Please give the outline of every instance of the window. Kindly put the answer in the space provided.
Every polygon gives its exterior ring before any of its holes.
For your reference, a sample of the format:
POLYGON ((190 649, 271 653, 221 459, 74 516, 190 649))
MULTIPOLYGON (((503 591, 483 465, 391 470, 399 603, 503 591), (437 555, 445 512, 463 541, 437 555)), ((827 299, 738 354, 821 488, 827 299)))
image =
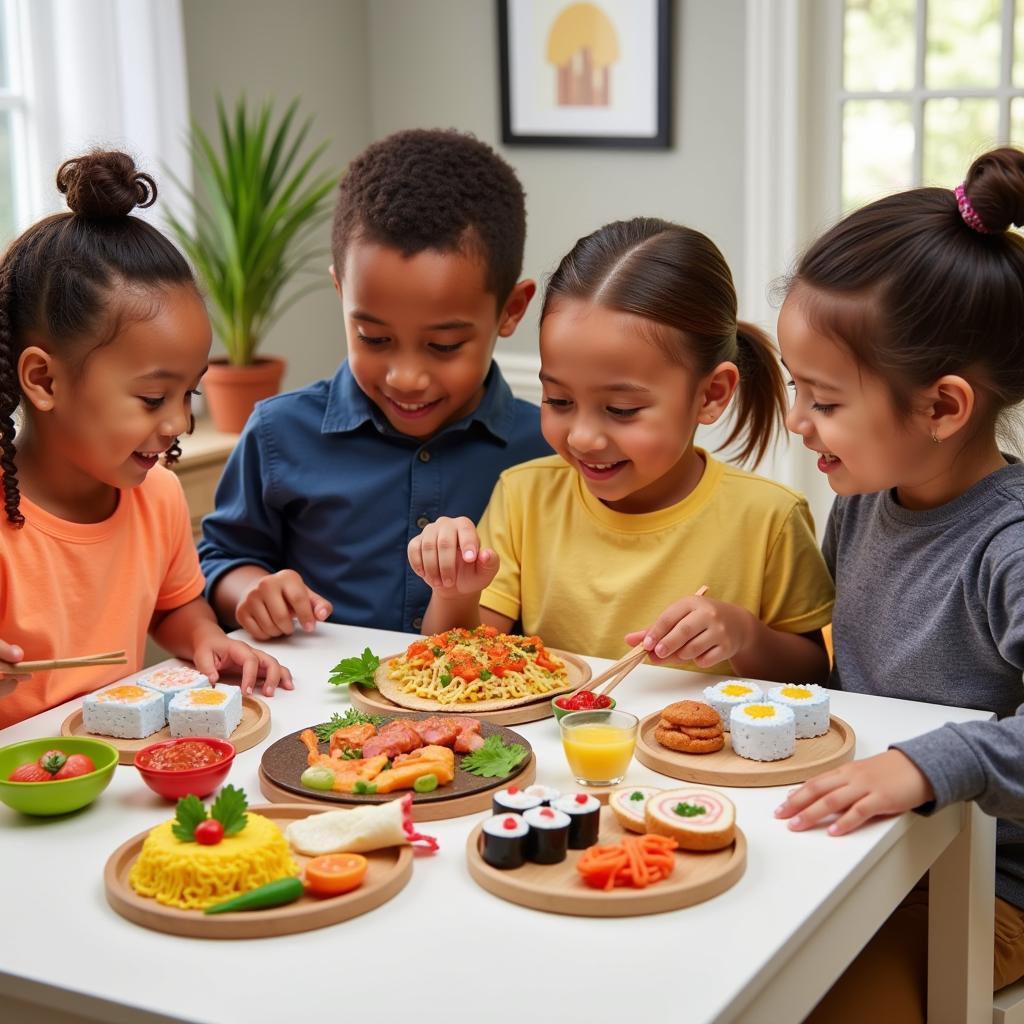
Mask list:
POLYGON ((838 130, 832 134, 840 153, 838 174, 832 176, 833 189, 838 182, 838 193, 827 205, 844 212, 884 194, 918 185, 958 185, 972 159, 995 144, 1024 143, 1024 0, 838 0, 829 33, 842 56, 832 95, 838 95, 838 130))
POLYGON ((0 0, 0 247, 5 246, 30 221, 29 157, 25 72, 23 20, 24 8, 17 0, 0 0))

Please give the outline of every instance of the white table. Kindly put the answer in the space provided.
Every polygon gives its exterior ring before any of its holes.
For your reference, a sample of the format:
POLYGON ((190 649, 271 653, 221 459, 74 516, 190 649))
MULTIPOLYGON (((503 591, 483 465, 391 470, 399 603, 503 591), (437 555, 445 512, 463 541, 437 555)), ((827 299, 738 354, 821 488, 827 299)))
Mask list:
MULTIPOLYGON (((0 916, 0 995, 111 1022, 165 1020, 216 1022, 410 1021, 445 1024, 472 1016, 499 1024, 533 1020, 628 1021, 642 1008, 663 1018, 690 1022, 755 1021, 759 1024, 800 1021, 918 878, 932 867, 932 1022, 962 1024, 991 1020, 991 952, 994 830, 992 819, 959 804, 929 818, 912 815, 874 823, 847 837, 833 838, 821 830, 795 835, 771 813, 784 796, 781 788, 728 790, 750 844, 747 871, 730 891, 704 904, 662 915, 620 919, 587 919, 540 913, 505 902, 478 888, 463 862, 466 836, 483 814, 426 824, 442 845, 434 858, 418 858, 409 886, 385 906, 342 925, 282 938, 242 941, 196 941, 148 931, 121 918, 106 905, 102 881, 104 861, 125 839, 169 817, 170 807, 145 788, 132 767, 119 767, 110 786, 92 808, 60 820, 25 818, 0 805, 0 916)), ((272 698, 272 732, 263 745, 238 755, 229 781, 245 787, 253 804, 262 802, 256 771, 265 745, 347 706, 346 693, 325 683, 330 666, 368 645, 382 655, 403 649, 408 636, 323 624, 315 632, 268 645, 294 672, 298 689, 272 698)), ((883 751, 890 742, 922 733, 946 722, 988 718, 986 713, 836 692, 832 710, 855 726, 859 758, 883 751)), ((708 684, 705 677, 642 665, 620 689, 620 705, 643 716, 708 684)), ((563 789, 573 788, 552 719, 517 727, 538 753, 538 780, 563 789)), ((0 745, 57 733, 72 703, 0 732, 0 745)), ((666 785, 671 781, 633 762, 629 782, 666 785)))

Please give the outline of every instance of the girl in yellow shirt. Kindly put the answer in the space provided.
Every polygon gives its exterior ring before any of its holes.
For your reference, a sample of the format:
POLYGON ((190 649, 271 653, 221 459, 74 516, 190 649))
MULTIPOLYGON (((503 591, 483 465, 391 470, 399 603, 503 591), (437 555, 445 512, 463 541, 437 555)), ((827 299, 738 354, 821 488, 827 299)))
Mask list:
POLYGON ((478 531, 470 520, 441 518, 409 543, 410 565, 434 589, 423 632, 483 622, 508 631, 517 620, 552 646, 610 658, 642 641, 654 660, 780 681, 823 682, 829 668, 819 629, 831 619, 832 583, 817 546, 806 500, 786 487, 715 460, 693 442, 698 425, 715 423, 733 406, 736 414, 725 445, 736 445, 740 461, 763 457, 786 412, 784 383, 770 340, 753 326, 736 321, 736 295, 728 267, 716 246, 700 232, 660 220, 641 218, 607 225, 579 241, 550 279, 542 312, 540 343, 544 394, 541 429, 557 455, 516 466, 502 474, 478 531), (708 596, 689 596, 705 584, 708 596))

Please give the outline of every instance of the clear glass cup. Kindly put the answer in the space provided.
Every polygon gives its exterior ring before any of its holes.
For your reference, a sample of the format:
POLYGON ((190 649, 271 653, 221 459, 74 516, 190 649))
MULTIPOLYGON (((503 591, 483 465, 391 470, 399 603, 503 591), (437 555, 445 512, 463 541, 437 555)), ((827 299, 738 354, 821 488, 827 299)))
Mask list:
POLYGON ((590 786, 615 785, 623 781, 634 751, 638 729, 637 716, 615 709, 574 712, 566 715, 559 721, 563 746, 570 769, 577 783, 590 786))

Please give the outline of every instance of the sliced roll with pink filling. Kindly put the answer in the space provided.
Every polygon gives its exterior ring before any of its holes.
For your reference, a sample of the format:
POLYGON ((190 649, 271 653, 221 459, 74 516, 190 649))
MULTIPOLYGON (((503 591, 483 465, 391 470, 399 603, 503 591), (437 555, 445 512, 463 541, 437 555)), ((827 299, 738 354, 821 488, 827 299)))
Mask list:
POLYGON ((684 787, 660 792, 647 800, 645 806, 645 823, 648 832, 674 838, 682 849, 696 851, 711 851, 725 848, 733 842, 735 837, 735 808, 729 799, 716 791, 694 787, 684 787))

